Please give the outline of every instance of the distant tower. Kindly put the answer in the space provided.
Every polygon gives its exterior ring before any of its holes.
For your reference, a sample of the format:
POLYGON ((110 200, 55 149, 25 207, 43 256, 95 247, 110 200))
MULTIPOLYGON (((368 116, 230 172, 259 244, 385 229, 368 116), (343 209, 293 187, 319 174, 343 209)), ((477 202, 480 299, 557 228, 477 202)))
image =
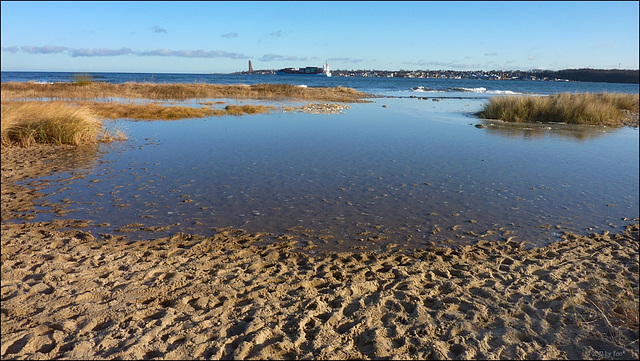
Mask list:
POLYGON ((249 71, 250 73, 254 72, 252 65, 252 64, 251 60, 248 61, 249 65, 249 71))

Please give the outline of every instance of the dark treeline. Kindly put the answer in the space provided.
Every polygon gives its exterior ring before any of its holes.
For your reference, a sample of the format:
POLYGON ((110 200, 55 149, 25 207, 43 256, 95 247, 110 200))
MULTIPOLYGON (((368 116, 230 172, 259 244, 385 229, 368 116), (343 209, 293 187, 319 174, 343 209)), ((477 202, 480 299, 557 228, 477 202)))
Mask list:
POLYGON ((582 69, 568 69, 556 71, 543 71, 535 73, 538 77, 543 77, 565 79, 572 81, 595 82, 622 83, 639 83, 639 70, 604 69, 592 69, 584 68, 582 69))

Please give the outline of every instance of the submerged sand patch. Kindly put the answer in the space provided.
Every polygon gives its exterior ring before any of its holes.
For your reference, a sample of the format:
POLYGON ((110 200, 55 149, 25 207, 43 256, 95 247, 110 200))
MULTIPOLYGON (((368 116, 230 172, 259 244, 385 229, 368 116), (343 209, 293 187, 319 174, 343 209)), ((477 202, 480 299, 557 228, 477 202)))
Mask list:
POLYGON ((2 311, 2 357, 6 359, 41 358, 161 358, 172 359, 195 358, 233 359, 300 358, 360 359, 383 358, 456 358, 461 359, 535 358, 638 359, 638 317, 639 227, 636 222, 617 234, 604 233, 581 236, 566 232, 562 242, 528 251, 512 240, 479 243, 457 248, 430 247, 417 251, 306 253, 289 240, 269 245, 260 245, 261 234, 228 229, 216 232, 207 237, 180 233, 147 241, 132 241, 121 235, 95 234, 83 230, 90 222, 81 220, 58 220, 51 222, 31 222, 16 219, 39 195, 36 188, 15 183, 91 163, 97 158, 89 152, 74 153, 76 158, 60 157, 61 152, 72 151, 68 146, 2 149, 2 311))

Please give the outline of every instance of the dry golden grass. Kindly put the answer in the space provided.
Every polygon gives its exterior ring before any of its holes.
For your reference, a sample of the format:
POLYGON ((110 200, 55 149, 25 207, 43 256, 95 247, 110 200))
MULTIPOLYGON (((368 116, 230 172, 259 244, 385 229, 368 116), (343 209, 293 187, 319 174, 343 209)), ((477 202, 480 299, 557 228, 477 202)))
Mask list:
POLYGON ((191 84, 183 83, 139 83, 131 82, 120 84, 113 84, 101 82, 86 82, 80 83, 64 83, 42 84, 31 82, 10 82, 2 83, 1 92, 2 99, 39 99, 43 98, 58 99, 84 99, 82 100, 113 98, 165 100, 206 99, 212 98, 247 99, 288 99, 319 100, 341 102, 361 102, 373 95, 342 87, 328 88, 301 87, 287 84, 226 85, 195 83, 191 84))
POLYGON ((213 109, 209 107, 173 106, 166 106, 155 104, 128 104, 116 102, 76 102, 79 104, 86 107, 94 112, 99 118, 120 119, 147 120, 173 120, 189 118, 199 118, 213 116, 238 115, 267 113, 276 109, 276 107, 259 105, 240 105, 242 106, 229 105, 223 109, 213 109))
POLYGON ((205 105, 218 105, 225 104, 225 102, 223 101, 199 101, 198 104, 205 105))
POLYGON ((268 112, 278 109, 274 106, 252 105, 244 105, 240 106, 232 105, 227 105, 225 108, 226 114, 231 115, 257 114, 262 113, 268 112))
POLYGON ((164 106, 156 104, 128 104, 116 102, 64 101, 2 101, 1 146, 27 146, 44 143, 51 144, 64 144, 79 145, 110 141, 126 138, 120 131, 109 131, 105 129, 100 119, 164 120, 174 120, 188 118, 199 118, 213 116, 256 114, 274 111, 277 107, 260 105, 229 105, 223 109, 213 109, 208 107, 164 106))
POLYGON ((73 81, 71 82, 75 85, 80 85, 80 86, 92 84, 94 80, 92 76, 87 74, 77 74, 73 76, 73 81))
POLYGON ((563 93, 546 96, 508 96, 492 98, 477 115, 482 118, 491 119, 498 119, 511 122, 560 122, 574 124, 621 126, 625 117, 623 110, 627 110, 638 113, 639 94, 604 93, 581 93, 577 94, 563 93))
POLYGON ((118 133, 111 133, 105 130, 102 123, 89 108, 70 104, 63 102, 2 102, 1 111, 1 146, 27 146, 39 143, 81 145, 113 140, 123 136, 118 133))
POLYGON ((75 103, 80 104, 94 112, 99 118, 108 119, 122 119, 145 120, 174 120, 188 118, 200 118, 210 116, 218 116, 225 115, 225 110, 213 109, 206 107, 166 106, 155 104, 133 104, 114 102, 90 102, 86 101, 75 103))

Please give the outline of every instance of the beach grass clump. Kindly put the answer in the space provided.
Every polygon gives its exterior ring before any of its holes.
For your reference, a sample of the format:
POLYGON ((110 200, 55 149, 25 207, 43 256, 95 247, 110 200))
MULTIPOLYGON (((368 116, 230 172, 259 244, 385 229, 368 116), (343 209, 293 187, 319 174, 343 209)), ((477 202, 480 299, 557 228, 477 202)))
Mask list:
POLYGON ((98 117, 106 119, 122 119, 145 120, 174 120, 190 118, 201 118, 209 116, 220 116, 225 114, 225 111, 221 109, 212 109, 209 107, 168 106, 156 104, 129 104, 117 102, 81 102, 82 105, 87 107, 94 111, 98 117))
POLYGON ((174 120, 190 118, 199 118, 215 116, 255 114, 266 113, 277 109, 273 106, 255 105, 229 105, 222 109, 219 108, 183 106, 165 106, 151 103, 147 104, 131 104, 116 102, 78 102, 75 104, 80 104, 89 108, 97 114, 99 118, 116 119, 151 120, 174 120))
POLYGON ((624 110, 637 113, 639 98, 638 94, 606 93, 561 93, 548 96, 504 96, 492 98, 476 115, 486 119, 497 119, 509 122, 541 122, 614 126, 621 126, 625 117, 624 110))
POLYGON ((79 86, 84 86, 89 85, 94 83, 94 80, 92 76, 88 74, 75 74, 72 78, 72 84, 79 86))
POLYGON ((1 113, 1 146, 29 146, 37 144, 49 144, 60 145, 64 144, 75 145, 93 144, 102 141, 109 141, 123 136, 119 134, 113 134, 104 130, 102 123, 91 110, 86 107, 72 105, 62 102, 2 102, 1 113))
POLYGON ((225 110, 227 115, 235 115, 237 116, 247 114, 257 114, 270 112, 276 109, 276 108, 272 106, 256 105, 246 104, 248 105, 237 106, 239 105, 226 105, 225 110))

